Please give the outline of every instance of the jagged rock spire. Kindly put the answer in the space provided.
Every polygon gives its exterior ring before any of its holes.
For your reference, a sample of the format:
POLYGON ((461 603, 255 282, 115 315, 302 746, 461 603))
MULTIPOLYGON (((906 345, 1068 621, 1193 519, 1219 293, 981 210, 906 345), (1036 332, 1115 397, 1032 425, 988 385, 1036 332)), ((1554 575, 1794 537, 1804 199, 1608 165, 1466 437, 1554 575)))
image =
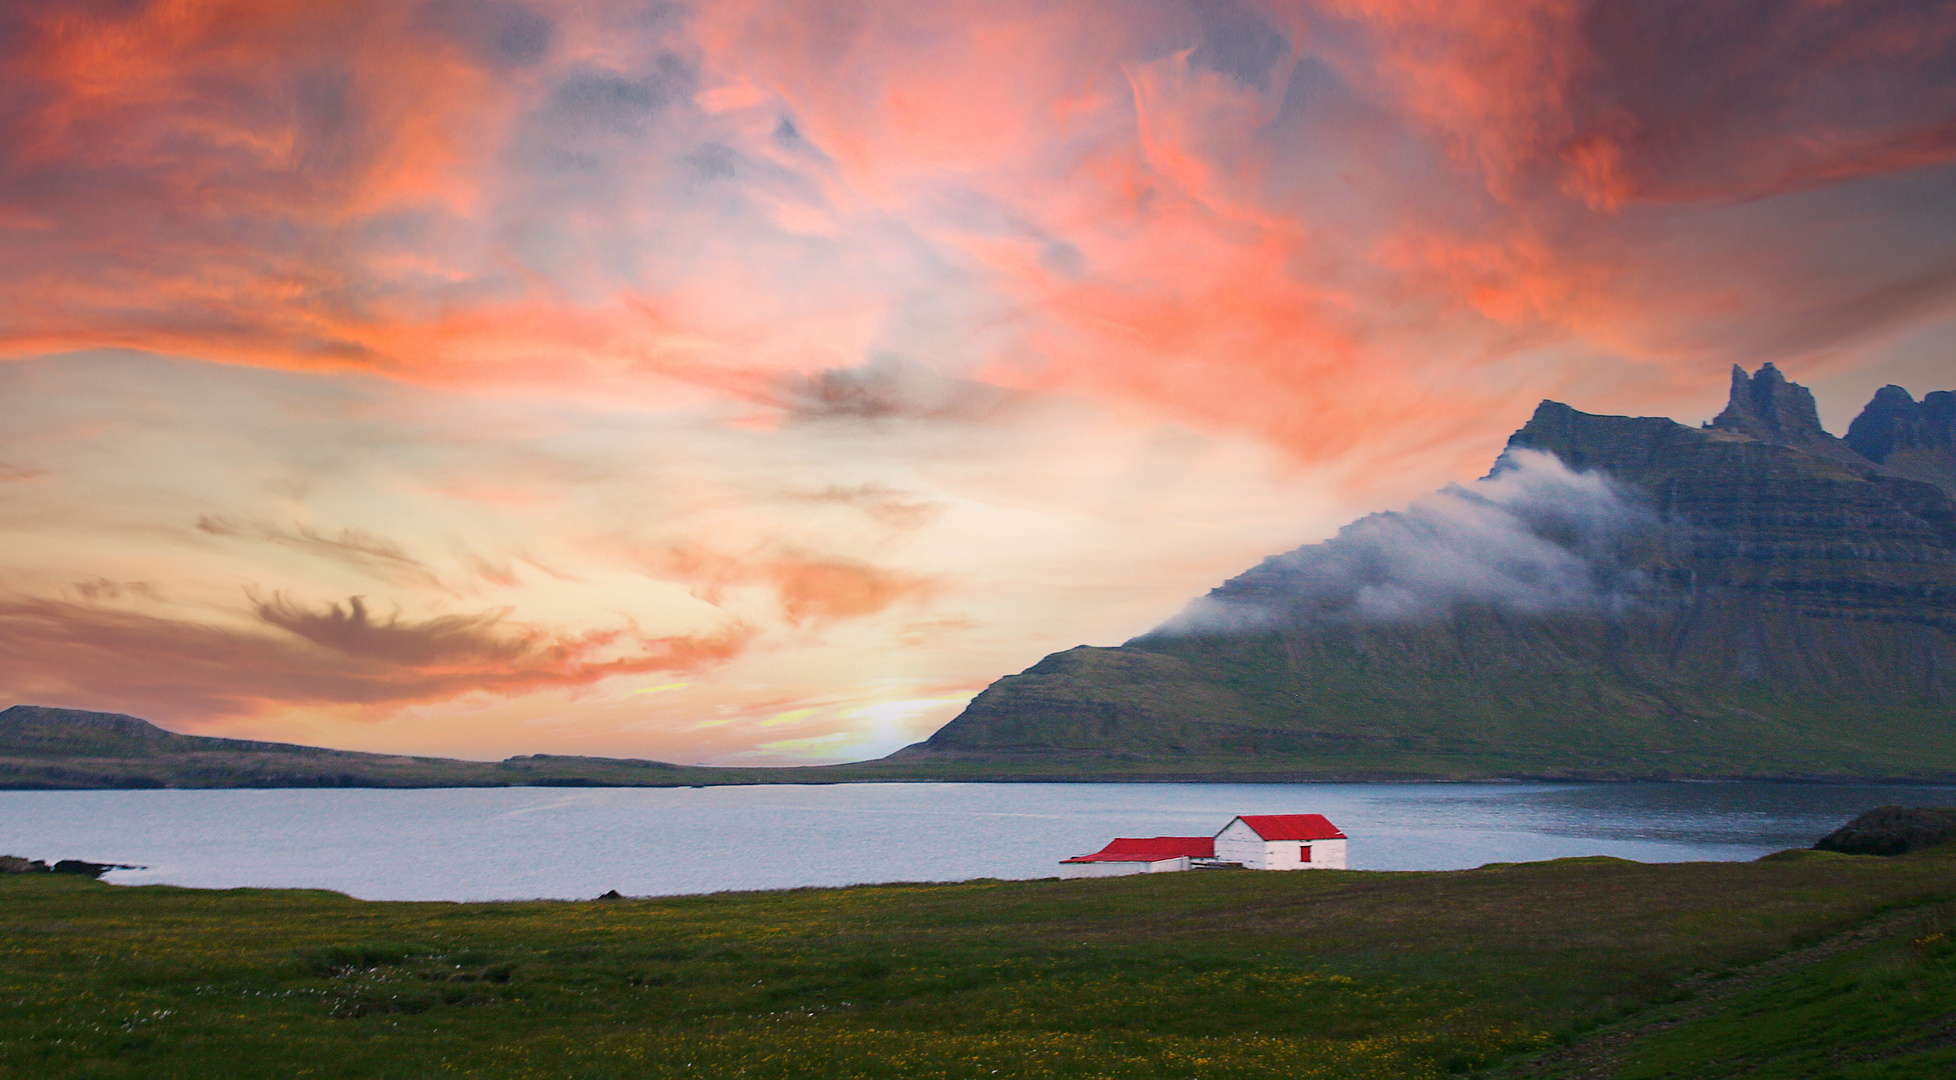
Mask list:
POLYGON ((1806 387, 1786 380, 1773 363, 1767 362, 1750 378, 1741 366, 1733 365, 1730 396, 1726 408, 1710 425, 1715 428, 1737 430, 1775 441, 1799 443, 1815 437, 1830 438, 1820 424, 1813 395, 1806 387))
POLYGON ((1788 380, 1770 361, 1749 377, 1739 364, 1732 368, 1731 391, 1727 407, 1709 424, 1710 428, 1739 432, 1762 441, 1795 447, 1816 455, 1865 466, 1865 460, 1821 427, 1813 394, 1808 388, 1788 380))

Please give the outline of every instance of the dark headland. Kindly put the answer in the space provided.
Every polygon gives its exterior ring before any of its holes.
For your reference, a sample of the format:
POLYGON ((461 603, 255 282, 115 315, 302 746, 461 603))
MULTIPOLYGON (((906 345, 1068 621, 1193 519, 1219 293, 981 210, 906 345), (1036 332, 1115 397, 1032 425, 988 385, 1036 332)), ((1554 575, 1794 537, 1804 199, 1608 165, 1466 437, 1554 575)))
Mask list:
POLYGON ((1767 364, 1752 376, 1735 368, 1728 408, 1702 429, 1661 418, 1593 415, 1547 400, 1510 440, 1488 481, 1353 523, 1333 539, 1272 557, 1197 600, 1180 618, 1115 648, 1075 647, 997 681, 933 737, 879 761, 796 768, 714 768, 638 760, 535 755, 490 762, 382 755, 176 734, 131 716, 26 705, 0 711, 0 788, 575 786, 658 786, 894 780, 1190 780, 1659 779, 1956 780, 1956 393, 1882 388, 1840 439, 1822 430, 1811 393, 1767 364))

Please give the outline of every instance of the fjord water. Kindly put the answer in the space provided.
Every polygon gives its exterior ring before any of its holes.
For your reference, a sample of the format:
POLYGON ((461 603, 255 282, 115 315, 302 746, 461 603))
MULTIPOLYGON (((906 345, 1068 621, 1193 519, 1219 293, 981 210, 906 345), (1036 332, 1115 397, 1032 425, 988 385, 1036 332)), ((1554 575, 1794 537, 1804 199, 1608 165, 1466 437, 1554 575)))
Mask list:
POLYGON ((140 864, 147 870, 114 872, 107 880, 125 884, 325 888, 373 900, 462 900, 591 897, 612 889, 631 896, 879 882, 1053 877, 1060 859, 1098 849, 1112 837, 1214 833, 1235 814, 1324 813, 1348 833, 1352 868, 1378 870, 1448 869, 1580 855, 1608 855, 1643 861, 1742 860, 1787 847, 1804 846, 1862 810, 1887 803, 1956 804, 1956 788, 1862 785, 1675 783, 1577 784, 903 784, 652 789, 179 790, 0 793, 0 854, 140 864))

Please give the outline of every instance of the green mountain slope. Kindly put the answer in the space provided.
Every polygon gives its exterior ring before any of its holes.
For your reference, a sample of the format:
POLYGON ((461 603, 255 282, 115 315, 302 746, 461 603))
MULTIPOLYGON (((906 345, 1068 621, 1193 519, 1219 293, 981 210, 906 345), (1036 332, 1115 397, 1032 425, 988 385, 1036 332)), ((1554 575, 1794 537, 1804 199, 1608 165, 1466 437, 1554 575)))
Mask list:
POLYGON ((1901 438, 1911 450, 1903 476, 1821 430, 1810 394, 1768 365, 1753 377, 1735 369, 1731 405, 1710 425, 1695 430, 1667 419, 1597 416, 1545 401, 1485 481, 1355 523, 1332 540, 1274 557, 1213 591, 1176 620, 1117 649, 1071 649, 994 684, 933 738, 896 755, 905 762, 995 760, 1298 776, 1851 777, 1956 778, 1956 498, 1941 484, 1940 429, 1917 416, 1901 438))

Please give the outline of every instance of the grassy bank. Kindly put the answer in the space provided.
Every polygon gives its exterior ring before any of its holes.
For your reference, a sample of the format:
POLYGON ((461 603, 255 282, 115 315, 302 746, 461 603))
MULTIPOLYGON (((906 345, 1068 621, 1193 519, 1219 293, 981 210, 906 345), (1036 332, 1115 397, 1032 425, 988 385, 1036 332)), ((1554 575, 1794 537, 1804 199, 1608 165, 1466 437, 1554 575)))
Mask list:
POLYGON ((1850 1018, 1848 1076, 1940 1076, 1956 1065, 1956 1051, 1935 1041, 1956 989, 1942 921, 1956 889, 1956 858, 1932 853, 1899 858, 1809 857, 1744 864, 1643 865, 1607 859, 1567 860, 1448 873, 1198 873, 1106 880, 891 886, 616 901, 491 904, 369 903, 320 892, 115 887, 45 874, 0 879, 0 1075, 44 1077, 1095 1077, 1434 1077, 1481 1068, 1575 1070, 1586 1033, 1693 1006, 1701 1012, 1627 1042, 1650 1049, 1638 1076, 1680 1075, 1666 1064, 1736 1040, 1763 1015, 1796 1043, 1817 1012, 1850 1018), (1818 942, 1827 958, 1772 968, 1773 959, 1818 942), (1709 1007, 1708 987, 1746 985, 1709 1007))

